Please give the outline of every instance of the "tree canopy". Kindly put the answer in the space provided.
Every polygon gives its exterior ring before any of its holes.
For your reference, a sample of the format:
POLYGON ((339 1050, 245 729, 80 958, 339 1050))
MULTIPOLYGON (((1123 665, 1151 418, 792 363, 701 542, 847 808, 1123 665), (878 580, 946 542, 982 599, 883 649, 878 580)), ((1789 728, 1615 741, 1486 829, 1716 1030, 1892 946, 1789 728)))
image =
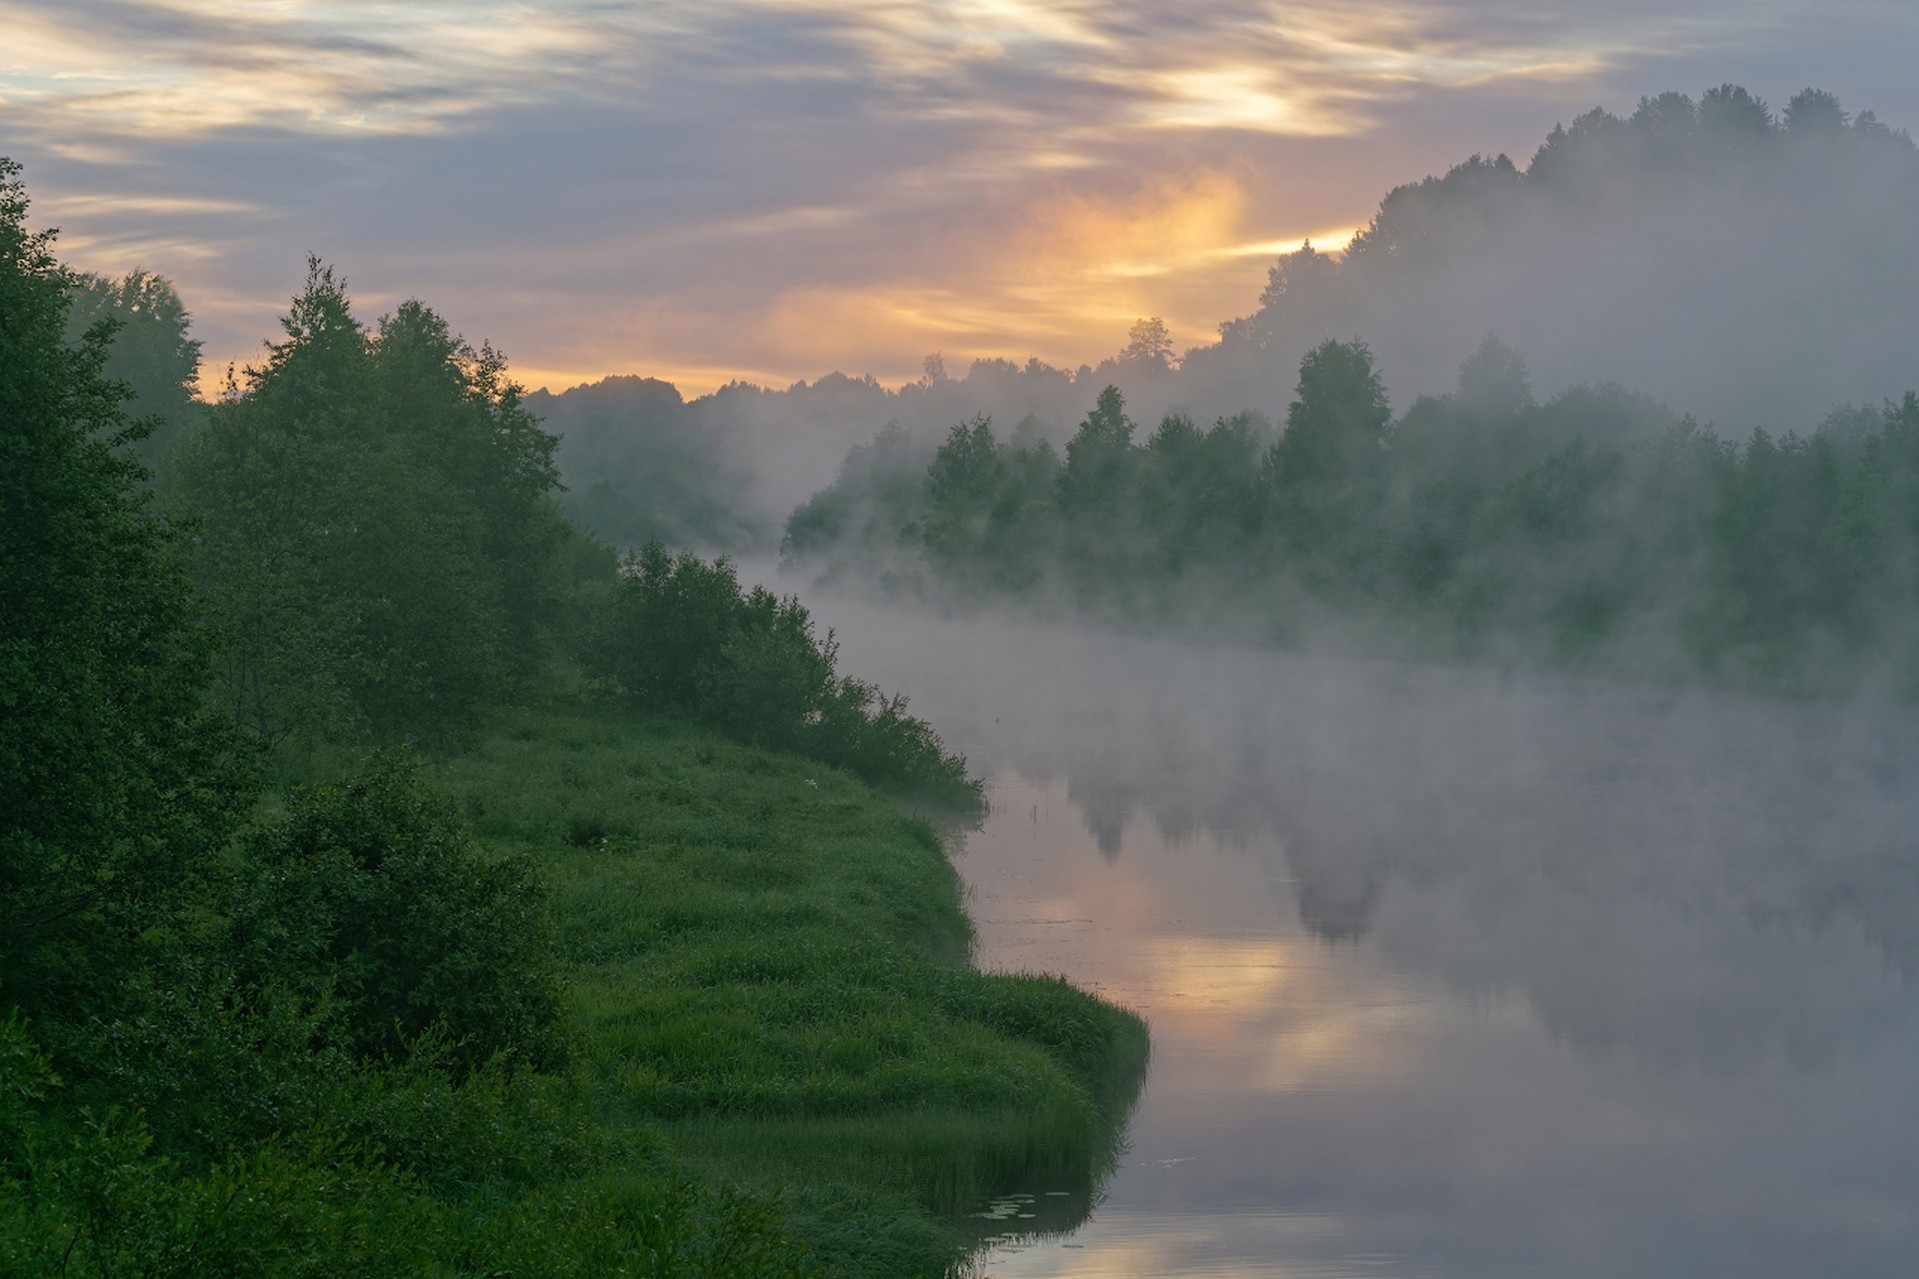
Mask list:
MULTIPOLYGON (((204 874, 203 852, 244 794, 244 765, 234 742, 205 712, 202 696, 212 648, 177 558, 178 543, 138 484, 144 472, 124 447, 141 433, 128 422, 120 385, 106 376, 112 326, 96 322, 71 346, 65 340, 72 284, 51 253, 51 234, 26 229, 27 198, 15 164, 0 158, 0 422, 0 619, 0 832, 0 979, 12 990, 21 978, 15 967, 52 943, 95 927, 164 918, 204 874)), ((85 967, 88 962, 84 947, 68 959, 85 967)))
POLYGON ((136 419, 150 418, 152 430, 139 444, 141 456, 149 466, 155 465, 170 446, 199 428, 206 408, 198 398, 202 343, 189 336, 189 315, 170 280, 141 268, 116 280, 89 273, 71 274, 67 335, 73 341, 104 320, 113 327, 103 374, 126 385, 130 395, 126 411, 136 419))
POLYGON ((430 308, 407 301, 370 332, 353 314, 343 281, 328 267, 312 260, 305 287, 282 320, 284 336, 214 415, 182 460, 182 492, 201 530, 195 574, 230 628, 217 690, 236 721, 272 742, 294 733, 339 733, 363 723, 384 734, 428 732, 460 721, 535 663, 548 591, 548 554, 566 534, 547 497, 557 481, 552 459, 555 442, 527 411, 497 352, 469 347, 430 308))

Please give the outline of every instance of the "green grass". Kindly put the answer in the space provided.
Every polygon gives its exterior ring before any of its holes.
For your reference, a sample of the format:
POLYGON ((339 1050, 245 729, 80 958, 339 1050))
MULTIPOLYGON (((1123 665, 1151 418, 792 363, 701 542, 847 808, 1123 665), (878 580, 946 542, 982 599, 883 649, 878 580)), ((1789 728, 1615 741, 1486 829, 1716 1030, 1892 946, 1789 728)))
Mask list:
MULTIPOLYGON (((96 1016, 30 1022, 14 1009, 0 1019, 0 1273, 100 1279, 115 1275, 226 1276, 434 1275, 454 1279, 787 1279, 935 1275, 965 1268, 969 1244, 994 1227, 965 1215, 996 1195, 1047 1205, 1047 1228, 1069 1227, 1095 1198, 1146 1064, 1140 1020, 1051 978, 981 974, 968 964, 972 932, 935 827, 842 773, 661 720, 551 707, 507 712, 457 746, 445 745, 379 805, 352 808, 345 828, 378 844, 383 822, 448 823, 441 800, 418 791, 418 780, 453 797, 487 856, 527 860, 511 891, 545 895, 553 911, 482 911, 485 927, 519 928, 536 958, 558 951, 560 1001, 550 1054, 484 1056, 442 1024, 369 1054, 352 1033, 346 983, 307 989, 299 966, 247 978, 249 928, 321 928, 282 863, 261 872, 236 844, 230 891, 209 901, 193 930, 156 930, 96 1016)), ((514 996, 502 951, 470 924, 451 933, 467 1008, 514 996)), ((367 767, 343 756, 287 762, 287 775, 314 782, 367 767)), ((283 822, 306 801, 267 795, 258 818, 283 822)), ((459 875, 484 873, 462 849, 459 875)))
POLYGON ((610 712, 519 711, 505 715, 475 747, 431 766, 433 781, 463 804, 477 837, 497 852, 531 852, 549 880, 567 971, 567 1005, 580 1079, 614 1148, 662 1143, 679 1174, 781 1205, 788 1225, 833 1272, 859 1276, 939 1275, 965 1257, 959 1213, 998 1192, 1044 1183, 1090 1195, 1114 1159, 1119 1127, 1143 1072, 1147 1038, 1139 1019, 1051 978, 983 975, 968 965, 972 931, 934 827, 848 777, 814 762, 755 750, 682 725, 610 712))

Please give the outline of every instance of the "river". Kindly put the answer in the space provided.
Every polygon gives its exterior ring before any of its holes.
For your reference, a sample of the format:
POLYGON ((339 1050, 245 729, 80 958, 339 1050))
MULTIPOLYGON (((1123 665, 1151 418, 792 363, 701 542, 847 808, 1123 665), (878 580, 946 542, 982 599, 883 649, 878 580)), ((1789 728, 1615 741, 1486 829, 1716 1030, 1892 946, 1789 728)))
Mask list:
POLYGON ((1919 723, 1910 716, 1773 700, 1120 639, 1064 628, 922 617, 809 600, 842 637, 842 667, 903 693, 989 781, 990 814, 957 851, 985 967, 1054 971, 1144 1013, 1154 1057, 1119 1166, 1087 1222, 1064 1235, 1028 1234, 1014 1211, 978 1258, 993 1276, 1910 1276, 1919 1265, 1919 723))

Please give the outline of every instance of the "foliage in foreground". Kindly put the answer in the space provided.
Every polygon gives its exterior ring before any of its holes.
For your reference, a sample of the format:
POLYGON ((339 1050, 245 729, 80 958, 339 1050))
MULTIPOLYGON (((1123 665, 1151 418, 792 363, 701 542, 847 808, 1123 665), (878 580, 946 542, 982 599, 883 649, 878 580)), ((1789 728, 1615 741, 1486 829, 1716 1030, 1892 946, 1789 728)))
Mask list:
MULTIPOLYGON (((572 589, 558 625, 576 625, 619 588, 609 559, 556 523, 545 501, 550 450, 489 351, 472 352, 414 303, 366 334, 330 274, 316 267, 266 368, 173 452, 171 494, 198 515, 186 539, 151 511, 101 325, 66 344, 72 292, 99 303, 24 227, 25 193, 0 160, 0 594, 0 1029, 0 1272, 25 1275, 813 1276, 939 1274, 964 1253, 961 1237, 935 1214, 1046 1158, 1090 1179, 1123 1104, 1089 1085, 1086 1056, 1049 1038, 1074 1015, 1091 1027, 1095 1070, 1123 1065, 1144 1047, 1139 1023, 1055 982, 990 979, 964 969, 965 917, 931 831, 837 772, 655 724, 596 720, 590 752, 572 725, 514 736, 533 752, 461 797, 472 814, 539 777, 544 811, 576 805, 580 779, 646 837, 644 849, 594 845, 584 826, 505 829, 481 845, 401 754, 378 755, 347 779, 264 799, 247 749, 292 738, 343 745, 480 720, 557 656, 554 636, 532 622, 553 583, 572 589), (744 892, 767 956, 812 955, 803 988, 750 1014, 731 969, 738 916, 704 929, 693 911, 744 892), (630 949, 636 927, 678 936, 673 962, 648 969, 600 967, 579 936, 630 949), (840 1034, 874 1035, 878 1075, 839 1053, 840 1034), (778 789, 743 795, 718 757, 778 789), (1014 1106, 993 1099, 1005 1077, 1035 1081, 1014 1106), (631 912, 620 929, 597 929, 589 917, 610 907, 631 912), (650 1045, 629 1040, 634 1012, 657 1020, 650 1045), (1039 1000, 1045 1033, 1006 1007, 1039 1000), (778 1027, 823 1011, 831 1015, 805 1035, 778 1027), (685 1086, 644 1087, 664 1066, 685 1086), (214 663, 222 715, 206 711, 214 663), (551 912, 552 887, 582 889, 551 912), (784 1128, 761 1128, 775 1097, 784 1128)), ((715 615, 728 668, 701 667, 702 680, 738 676, 781 707, 797 672, 825 701, 802 704, 802 744, 868 773, 976 799, 962 768, 902 706, 834 673, 802 610, 728 589, 715 615)), ((675 707, 770 742, 773 727, 735 690, 675 707)))
MULTIPOLYGON (((324 1279, 344 1275, 580 1277, 814 1279, 822 1273, 788 1229, 775 1199, 735 1189, 706 1187, 671 1171, 582 1166, 551 1170, 545 1180, 465 1198, 434 1192, 412 1160, 345 1133, 361 1116, 346 1114, 341 1127, 314 1126, 289 1136, 276 1134, 206 1165, 185 1164, 160 1148, 140 1117, 117 1107, 101 1113, 61 1109, 62 1082, 16 1015, 0 1024, 0 1271, 17 1276, 101 1277, 136 1275, 215 1279, 241 1274, 279 1279, 324 1279)), ((508 1124, 493 1137, 501 1152, 541 1132, 508 1124)), ((478 1111, 492 1096, 464 1098, 460 1109, 478 1111)))
POLYGON ((659 1127, 678 1157, 708 1180, 779 1194, 793 1226, 841 1273, 878 1276, 938 1273, 964 1250, 953 1214, 1009 1187, 1062 1188, 1089 1202, 1110 1163, 1145 1060, 1145 1029, 1138 1019, 1052 978, 982 974, 967 965, 972 929, 959 903, 956 877, 931 827, 887 804, 844 775, 667 722, 625 717, 526 713, 438 771, 440 782, 463 801, 482 840, 502 851, 544 849, 562 950, 571 968, 565 1004, 581 1034, 576 1053, 612 1116, 659 1127))
POLYGON ((120 387, 104 378, 109 328, 93 325, 75 346, 65 345, 66 281, 44 235, 25 230, 26 197, 14 165, 0 157, 0 521, 0 911, 0 979, 11 998, 56 1002, 65 987, 110 979, 137 931, 177 921, 206 886, 206 852, 250 798, 248 769, 234 737, 205 708, 202 695, 213 647, 178 561, 176 533, 155 515, 139 485, 144 473, 126 451, 142 434, 124 415, 120 387))
POLYGON ((399 1058, 431 1032, 445 1037, 453 1055, 468 1069, 495 1057, 546 1065, 557 1058, 557 974, 537 870, 523 858, 486 859, 474 849, 462 823, 444 801, 418 786, 409 760, 387 752, 342 785, 298 789, 287 814, 260 827, 247 842, 245 876, 230 909, 234 962, 241 981, 258 987, 273 983, 312 1002, 332 1001, 351 1051, 368 1060, 399 1058))
POLYGON ((261 821, 230 922, 168 947, 87 1025, 9 1017, 0 1033, 0 1255, 11 1273, 162 1274, 257 1274, 938 1275, 965 1253, 956 1213, 1006 1188, 1064 1188, 1090 1204, 1137 1086, 1146 1044, 1140 1021, 1053 978, 980 974, 966 964, 971 930, 933 830, 842 775, 688 728, 603 714, 518 713, 475 748, 429 768, 475 824, 479 849, 467 851, 459 820, 391 758, 261 821), (570 1068, 554 1075, 460 1019, 473 1001, 513 995, 513 947, 537 938, 568 972, 548 1034, 565 1034, 570 1068), (543 881, 522 905, 497 900, 462 944, 450 949, 395 928, 459 911, 486 866, 538 863, 543 881), (371 997, 354 982, 409 974, 446 1006, 371 997), (271 881, 311 857, 311 872, 348 881, 282 894, 271 881), (397 867, 384 887, 375 868, 331 854, 381 844, 397 867), (370 1018, 394 1009, 435 1019, 412 1040, 370 1018), (354 919, 349 911, 401 890, 423 897, 354 919), (262 946, 308 929, 336 946, 262 946), (431 980, 453 962, 464 987, 431 980), (551 892, 551 933, 533 926, 551 892), (446 875, 414 873, 442 856, 446 875))

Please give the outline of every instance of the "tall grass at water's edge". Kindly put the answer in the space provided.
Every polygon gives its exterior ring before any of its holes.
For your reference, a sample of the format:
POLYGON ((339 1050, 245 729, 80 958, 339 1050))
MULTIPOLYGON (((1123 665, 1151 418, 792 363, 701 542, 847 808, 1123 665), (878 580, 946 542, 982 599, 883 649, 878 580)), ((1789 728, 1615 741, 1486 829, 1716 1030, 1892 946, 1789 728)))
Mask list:
POLYGON ((1112 1164, 1148 1050, 1143 1022, 1054 978, 982 974, 967 964, 973 933, 935 829, 842 774, 811 761, 763 752, 667 721, 611 713, 511 712, 474 748, 434 765, 435 783, 457 796, 481 842, 499 852, 534 855, 552 888, 579 1071, 609 1131, 666 1143, 675 1162, 700 1180, 776 1194, 793 1228, 832 1271, 853 1275, 939 1274, 963 1262, 965 1247, 955 1214, 995 1193, 1042 1182, 1090 1197, 1112 1164))

